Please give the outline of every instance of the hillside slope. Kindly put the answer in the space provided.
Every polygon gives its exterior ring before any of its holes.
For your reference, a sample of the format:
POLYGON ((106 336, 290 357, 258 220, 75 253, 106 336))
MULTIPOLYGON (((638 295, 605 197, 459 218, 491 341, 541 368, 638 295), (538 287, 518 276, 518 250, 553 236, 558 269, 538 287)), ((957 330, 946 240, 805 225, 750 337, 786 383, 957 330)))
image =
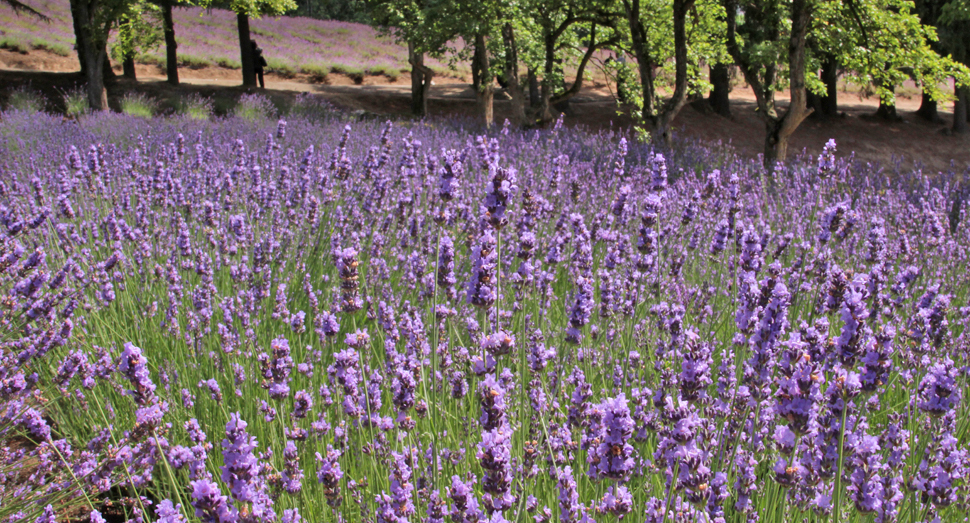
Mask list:
MULTIPOLYGON (((252 37, 263 49, 271 70, 284 75, 298 73, 322 75, 332 72, 353 75, 384 75, 395 78, 400 72, 409 70, 406 48, 369 26, 357 23, 319 20, 300 17, 265 17, 251 20, 252 37)), ((180 65, 188 67, 222 66, 228 68, 239 69, 239 52, 234 13, 226 9, 175 8, 174 13, 180 65)), ((16 12, 5 4, 0 4, 0 48, 25 52, 35 49, 44 49, 65 57, 73 57, 74 38, 69 0, 30 0, 29 5, 52 18, 50 24, 16 12)), ((137 61, 144 64, 164 64, 164 46, 139 54, 137 61)), ((441 74, 449 69, 443 61, 427 58, 427 64, 441 74)))

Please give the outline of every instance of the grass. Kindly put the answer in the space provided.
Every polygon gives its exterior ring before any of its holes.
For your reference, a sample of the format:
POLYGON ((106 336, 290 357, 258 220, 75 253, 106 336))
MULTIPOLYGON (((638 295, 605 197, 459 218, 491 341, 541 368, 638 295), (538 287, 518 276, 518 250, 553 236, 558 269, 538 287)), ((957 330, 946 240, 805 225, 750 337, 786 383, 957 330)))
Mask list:
POLYGON ((253 122, 275 117, 279 112, 273 101, 265 96, 245 94, 241 96, 232 113, 236 117, 253 122))
POLYGON ((365 70, 366 74, 374 76, 384 76, 393 81, 397 81, 400 76, 400 70, 390 66, 373 66, 365 70))
POLYGON ((23 54, 27 54, 31 47, 23 40, 14 36, 8 36, 10 35, 0 37, 0 49, 5 49, 23 54))
POLYGON ((156 113, 157 104, 150 98, 146 95, 138 93, 128 93, 121 100, 120 105, 122 112, 129 115, 146 118, 150 118, 156 113))
POLYGON ((32 38, 30 44, 32 48, 44 50, 63 57, 67 57, 71 55, 73 51, 67 45, 59 43, 54 43, 48 40, 39 38, 32 38))
POLYGON ((212 100, 197 94, 190 94, 178 98, 175 104, 176 113, 186 116, 193 120, 206 120, 210 118, 213 113, 214 105, 212 100))
POLYGON ((215 59, 215 62, 218 66, 229 69, 241 69, 241 62, 235 59, 223 57, 219 57, 215 59))
POLYGON ((44 110, 46 102, 42 95, 29 89, 27 86, 21 86, 11 91, 10 95, 8 96, 7 103, 9 109, 30 112, 40 112, 44 110))
POLYGON ((65 116, 76 119, 88 112, 90 108, 86 93, 82 87, 77 87, 63 92, 63 99, 65 107, 65 116))
POLYGON ((300 67, 302 72, 310 76, 312 81, 322 83, 326 82, 328 75, 331 71, 331 66, 327 64, 304 64, 300 67))
POLYGON ((272 57, 267 60, 267 67, 268 71, 272 72, 284 77, 291 78, 296 76, 297 72, 297 66, 292 62, 288 60, 272 57))
POLYGON ((212 61, 204 57, 186 54, 180 54, 178 57, 179 65, 185 67, 192 69, 200 69, 212 65, 212 61))
POLYGON ((331 68, 331 72, 338 74, 343 74, 353 79, 355 83, 360 84, 362 83, 365 75, 365 70, 358 66, 350 66, 343 64, 334 64, 331 68))

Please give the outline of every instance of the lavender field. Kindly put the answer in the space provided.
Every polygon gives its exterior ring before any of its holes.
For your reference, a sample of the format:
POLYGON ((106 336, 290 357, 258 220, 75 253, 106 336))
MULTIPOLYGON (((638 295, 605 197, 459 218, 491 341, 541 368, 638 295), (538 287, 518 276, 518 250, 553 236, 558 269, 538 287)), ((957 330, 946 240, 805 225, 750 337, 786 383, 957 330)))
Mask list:
MULTIPOLYGON (((263 17, 252 20, 251 37, 259 42, 269 63, 269 70, 283 74, 304 73, 317 75, 331 73, 387 75, 395 78, 403 71, 410 71, 406 48, 394 42, 393 38, 382 36, 372 27, 356 23, 319 20, 300 17, 263 17)), ((240 69, 240 55, 235 14, 227 9, 175 8, 174 14, 180 66, 191 67, 217 66, 240 69)), ((32 49, 44 49, 66 56, 74 56, 74 36, 69 0, 35 0, 30 5, 53 18, 50 23, 16 13, 7 4, 0 4, 0 47, 28 52, 32 49)), ((136 58, 141 63, 165 64, 165 50, 163 45, 136 58)), ((429 57, 426 65, 444 74, 449 71, 446 62, 429 57)))
POLYGON ((970 225, 958 195, 966 176, 899 174, 857 164, 831 142, 819 158, 798 158, 767 173, 760 163, 686 141, 663 153, 624 135, 570 129, 470 131, 459 121, 437 120, 391 123, 300 116, 195 120, 180 116, 143 118, 105 112, 72 119, 10 110, 0 115, 0 317, 3 326, 0 390, 0 521, 403 522, 963 522, 970 510, 968 384, 970 341, 970 225))

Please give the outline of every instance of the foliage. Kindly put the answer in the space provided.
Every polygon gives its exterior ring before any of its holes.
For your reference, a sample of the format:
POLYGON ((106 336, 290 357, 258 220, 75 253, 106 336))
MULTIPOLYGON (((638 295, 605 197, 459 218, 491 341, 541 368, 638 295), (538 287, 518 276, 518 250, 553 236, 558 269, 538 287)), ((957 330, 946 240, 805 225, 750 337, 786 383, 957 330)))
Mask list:
POLYGON ((110 52, 113 59, 120 62, 127 55, 135 55, 148 52, 155 49, 164 42, 161 13, 157 4, 152 3, 148 0, 135 0, 127 5, 126 9, 119 17, 117 24, 117 35, 110 47, 110 52))
MULTIPOLYGON (((813 36, 819 43, 819 48, 833 51, 846 71, 846 80, 862 86, 874 85, 882 99, 888 102, 893 102, 893 88, 911 77, 935 100, 947 100, 953 97, 939 88, 950 77, 957 77, 962 82, 970 80, 970 71, 947 56, 941 56, 931 47, 938 41, 937 32, 933 27, 922 23, 911 0, 854 0, 850 2, 819 2, 813 26, 813 36)), ((821 93, 824 89, 816 78, 812 76, 814 89, 821 93)))
POLYGON ((279 16, 295 9, 297 6, 296 0, 229 0, 228 5, 231 10, 239 14, 245 14, 256 19, 262 16, 279 16))

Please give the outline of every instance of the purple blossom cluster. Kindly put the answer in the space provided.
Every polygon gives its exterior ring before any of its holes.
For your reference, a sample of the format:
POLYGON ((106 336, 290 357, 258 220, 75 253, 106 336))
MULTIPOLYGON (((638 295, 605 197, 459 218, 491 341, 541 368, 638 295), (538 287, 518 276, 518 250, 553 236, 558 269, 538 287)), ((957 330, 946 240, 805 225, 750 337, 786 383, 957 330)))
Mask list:
POLYGON ((246 523, 320 521, 415 522, 590 521, 711 522, 746 521, 962 521, 970 508, 970 463, 966 395, 970 370, 970 231, 960 178, 898 176, 837 158, 832 144, 819 159, 800 158, 767 174, 758 165, 692 144, 664 153, 624 136, 557 129, 495 132, 473 140, 453 123, 393 126, 371 121, 191 121, 92 115, 78 123, 4 112, 0 140, 0 326, 0 520, 107 520, 120 510, 134 521, 246 523))

